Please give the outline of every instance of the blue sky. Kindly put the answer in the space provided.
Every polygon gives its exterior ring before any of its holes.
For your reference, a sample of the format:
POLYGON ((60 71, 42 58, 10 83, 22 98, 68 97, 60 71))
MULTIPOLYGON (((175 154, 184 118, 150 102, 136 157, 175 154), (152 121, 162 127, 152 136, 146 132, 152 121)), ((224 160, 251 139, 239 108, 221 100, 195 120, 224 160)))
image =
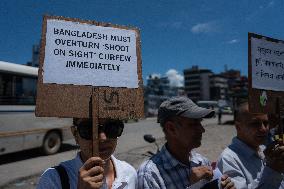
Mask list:
POLYGON ((45 14, 100 21, 101 22, 109 22, 114 24, 134 26, 140 28, 142 45, 142 55, 143 77, 144 78, 153 73, 164 75, 170 70, 170 74, 183 75, 183 69, 189 68, 193 65, 198 65, 202 68, 208 68, 218 73, 224 70, 224 65, 227 64, 228 68, 238 69, 241 70, 242 74, 247 75, 247 38, 248 32, 251 32, 279 39, 284 39, 284 0, 216 0, 214 1, 206 0, 92 0, 0 0, 0 60, 16 63, 23 64, 31 60, 32 45, 40 42, 42 22, 42 16, 45 14))

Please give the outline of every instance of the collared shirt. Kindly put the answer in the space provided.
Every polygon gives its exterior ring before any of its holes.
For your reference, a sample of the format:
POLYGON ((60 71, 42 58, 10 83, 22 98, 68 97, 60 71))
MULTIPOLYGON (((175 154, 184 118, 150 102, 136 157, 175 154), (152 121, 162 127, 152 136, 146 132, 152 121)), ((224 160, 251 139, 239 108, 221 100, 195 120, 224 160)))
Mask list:
POLYGON ((276 128, 273 128, 269 130, 267 140, 265 145, 267 146, 268 145, 275 141, 274 138, 276 132, 276 128))
POLYGON ((183 164, 173 157, 167 149, 165 145, 161 148, 161 151, 145 162, 141 165, 138 171, 138 189, 175 189, 196 188, 200 188, 200 184, 198 187, 199 182, 191 186, 189 181, 190 175, 190 168, 191 167, 196 167, 202 165, 210 166, 210 161, 206 158, 199 154, 193 151, 191 153, 190 166, 185 165, 183 164))
POLYGON ((264 147, 260 145, 260 151, 258 152, 255 151, 243 142, 236 137, 232 139, 232 143, 223 151, 217 163, 217 166, 223 174, 227 174, 231 179, 234 183, 237 189, 252 189, 257 188, 270 189, 274 189, 284 188, 280 185, 283 178, 281 174, 264 165, 263 160, 264 155, 263 154, 264 147))
MULTIPOLYGON (((137 186, 137 175, 136 171, 132 166, 125 162, 117 159, 113 156, 111 156, 111 159, 114 165, 116 173, 116 177, 112 185, 112 189, 135 189, 137 186)), ((36 189, 61 189, 61 181, 59 175, 55 169, 53 168, 49 168, 42 174, 36 189)), ((61 165, 63 165, 67 172, 69 178, 70 188, 71 189, 77 189, 78 177, 78 172, 81 167, 82 167, 83 163, 80 157, 79 152, 76 157, 76 158, 73 159, 68 161, 62 162, 61 165)), ((102 189, 107 189, 107 186, 104 182, 102 189)))

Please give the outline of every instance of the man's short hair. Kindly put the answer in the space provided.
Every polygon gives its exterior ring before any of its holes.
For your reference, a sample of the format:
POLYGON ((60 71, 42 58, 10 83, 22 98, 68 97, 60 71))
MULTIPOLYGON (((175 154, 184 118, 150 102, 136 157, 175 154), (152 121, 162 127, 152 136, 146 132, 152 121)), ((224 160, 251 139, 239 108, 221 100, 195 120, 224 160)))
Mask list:
POLYGON ((248 101, 243 101, 242 103, 238 104, 238 108, 237 106, 234 113, 235 119, 236 121, 240 121, 244 115, 244 114, 248 114, 249 113, 247 108, 248 104, 248 101))

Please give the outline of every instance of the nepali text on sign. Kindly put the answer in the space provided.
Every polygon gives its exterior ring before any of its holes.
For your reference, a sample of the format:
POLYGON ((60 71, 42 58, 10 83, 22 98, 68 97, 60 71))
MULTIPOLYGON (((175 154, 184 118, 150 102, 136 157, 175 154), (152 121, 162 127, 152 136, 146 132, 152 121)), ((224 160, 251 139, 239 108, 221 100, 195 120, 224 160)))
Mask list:
POLYGON ((266 40, 266 39, 251 38, 251 52, 252 74, 252 88, 259 89, 263 89, 277 91, 284 91, 284 44, 280 42, 279 43, 266 40))

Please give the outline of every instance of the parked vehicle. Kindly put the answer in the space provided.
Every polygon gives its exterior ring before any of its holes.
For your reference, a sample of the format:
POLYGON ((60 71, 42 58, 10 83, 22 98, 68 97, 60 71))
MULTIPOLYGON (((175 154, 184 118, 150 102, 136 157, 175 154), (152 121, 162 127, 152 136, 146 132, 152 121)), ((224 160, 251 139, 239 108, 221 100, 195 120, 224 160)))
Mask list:
POLYGON ((233 112, 232 108, 231 108, 226 100, 219 100, 218 102, 218 106, 221 110, 222 114, 233 114, 233 112))
POLYGON ((215 113, 214 117, 215 117, 219 109, 218 104, 218 102, 216 101, 197 101, 197 105, 204 108, 211 109, 215 111, 215 113))
POLYGON ((216 111, 218 110, 218 102, 216 101, 197 101, 197 105, 205 108, 212 109, 216 111))
POLYGON ((219 108, 221 110, 222 114, 233 114, 232 108, 231 107, 227 105, 227 102, 223 100, 218 100, 220 101, 198 101, 197 104, 198 105, 205 108, 212 109, 217 113, 219 112, 219 108))
POLYGON ((72 119, 68 118, 49 118, 35 117, 35 102, 36 88, 38 69, 33 67, 9 63, 0 61, 0 155, 19 151, 33 148, 40 147, 45 154, 54 154, 60 149, 62 142, 72 138, 70 127, 72 123, 72 119))
POLYGON ((233 112, 230 106, 223 106, 218 108, 222 108, 221 109, 222 114, 233 114, 233 112))

